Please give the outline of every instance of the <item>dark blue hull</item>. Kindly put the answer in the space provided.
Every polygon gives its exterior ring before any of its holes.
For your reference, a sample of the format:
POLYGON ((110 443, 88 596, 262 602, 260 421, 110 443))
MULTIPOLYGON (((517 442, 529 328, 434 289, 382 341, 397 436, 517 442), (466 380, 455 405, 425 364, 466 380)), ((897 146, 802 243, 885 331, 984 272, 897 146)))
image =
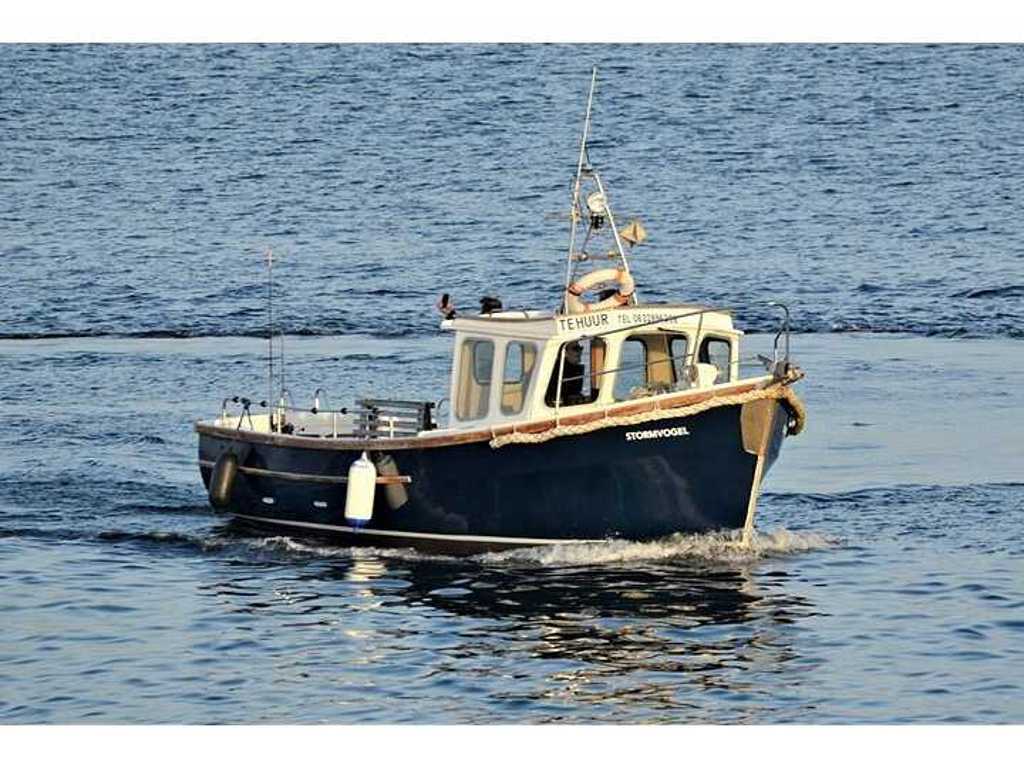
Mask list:
MULTIPOLYGON (((492 449, 487 441, 370 451, 370 458, 392 457, 400 474, 409 477, 406 502, 396 509, 382 486, 377 486, 372 519, 357 529, 344 518, 346 485, 330 478, 344 478, 361 449, 339 450, 280 440, 249 441, 244 433, 200 429, 199 458, 204 482, 209 488, 213 464, 226 450, 236 453, 242 467, 221 510, 253 525, 330 538, 340 543, 414 547, 452 552, 468 552, 557 542, 617 538, 642 541, 680 532, 700 532, 744 526, 758 457, 744 448, 739 405, 717 407, 689 417, 648 422, 639 426, 607 427, 583 435, 560 437, 538 444, 514 444, 492 449), (681 427, 672 436, 637 438, 637 433, 681 427)), ((775 461, 786 430, 785 408, 773 400, 764 470, 775 461)))

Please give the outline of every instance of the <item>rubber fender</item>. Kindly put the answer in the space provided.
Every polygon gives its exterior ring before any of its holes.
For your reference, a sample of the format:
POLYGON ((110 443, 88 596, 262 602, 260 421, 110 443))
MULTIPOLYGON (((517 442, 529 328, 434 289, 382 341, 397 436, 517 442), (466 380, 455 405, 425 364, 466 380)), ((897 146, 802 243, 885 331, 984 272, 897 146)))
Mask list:
POLYGON ((781 401, 787 413, 788 418, 787 429, 787 435, 792 436, 800 435, 806 425, 807 415, 805 406, 798 396, 792 390, 787 388, 785 391, 786 395, 781 401))
MULTIPOLYGON (((405 505, 408 501, 408 494, 404 486, 398 483, 390 483, 384 486, 384 495, 389 508, 396 511, 405 505)), ((393 457, 389 455, 383 455, 376 460, 375 465, 377 469, 378 476, 386 477, 399 475, 397 464, 393 457)))
POLYGON ((215 508, 224 508, 229 504, 234 484, 238 474, 239 461, 236 455, 231 451, 227 451, 218 458, 212 470, 208 492, 211 505, 215 508))
POLYGON ((364 451, 359 459, 351 464, 347 475, 346 502, 344 516, 349 523, 357 526, 367 523, 372 517, 375 497, 377 470, 364 451))

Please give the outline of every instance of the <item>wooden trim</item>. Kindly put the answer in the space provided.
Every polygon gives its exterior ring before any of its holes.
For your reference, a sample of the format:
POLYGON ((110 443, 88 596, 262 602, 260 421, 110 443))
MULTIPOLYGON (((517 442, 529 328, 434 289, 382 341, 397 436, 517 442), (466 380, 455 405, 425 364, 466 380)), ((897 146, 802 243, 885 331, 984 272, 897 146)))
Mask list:
POLYGON ((760 456, 765 453, 772 433, 777 411, 777 400, 760 400, 744 403, 741 408, 741 432, 744 450, 748 453, 760 456))
MULTIPOLYGON (((195 431, 200 434, 232 441, 240 441, 287 447, 300 447, 318 450, 385 451, 405 449, 417 449, 464 445, 488 441, 498 436, 513 433, 537 433, 546 431, 557 426, 554 417, 541 420, 499 425, 495 427, 435 436, 430 433, 413 437, 363 439, 355 438, 319 438, 240 430, 196 422, 195 431)), ((721 396, 740 394, 772 384, 768 377, 760 377, 756 380, 736 384, 730 387, 695 393, 687 392, 650 397, 637 401, 607 407, 595 406, 585 412, 560 416, 557 425, 582 425, 610 417, 618 417, 678 408, 721 396)))

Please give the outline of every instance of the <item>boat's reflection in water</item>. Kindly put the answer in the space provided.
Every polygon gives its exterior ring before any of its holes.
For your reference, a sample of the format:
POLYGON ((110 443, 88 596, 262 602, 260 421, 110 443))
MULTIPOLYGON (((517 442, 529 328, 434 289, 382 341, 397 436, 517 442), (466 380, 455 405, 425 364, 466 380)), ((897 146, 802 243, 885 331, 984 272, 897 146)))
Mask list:
POLYGON ((494 585, 458 599, 448 598, 431 569, 413 568, 410 575, 416 599, 453 613, 495 620, 485 641, 494 655, 524 655, 538 662, 555 661, 545 679, 532 688, 533 697, 608 705, 632 703, 654 709, 674 709, 680 705, 685 689, 717 689, 738 694, 749 688, 745 671, 765 673, 785 665, 793 656, 779 627, 808 611, 808 606, 773 589, 759 589, 748 568, 703 567, 690 563, 632 564, 485 571, 479 580, 494 585))
MULTIPOLYGON (((289 628, 317 625, 346 640, 338 649, 338 661, 373 677, 366 665, 407 666, 404 692, 446 683, 499 706, 466 707, 482 719, 500 717, 504 705, 521 706, 523 719, 546 720, 600 718, 621 711, 655 720, 716 718, 741 721, 765 712, 779 696, 759 696, 780 685, 792 666, 800 665, 789 643, 796 622, 816 612, 805 599, 788 593, 784 561, 732 563, 677 559, 607 563, 564 563, 554 565, 508 560, 425 558, 411 554, 358 549, 316 550, 309 554, 300 549, 292 565, 289 588, 276 590, 283 611, 286 591, 290 608, 301 602, 303 621, 289 621, 289 628)), ((241 592, 231 590, 235 610, 248 610, 237 602, 241 592)))

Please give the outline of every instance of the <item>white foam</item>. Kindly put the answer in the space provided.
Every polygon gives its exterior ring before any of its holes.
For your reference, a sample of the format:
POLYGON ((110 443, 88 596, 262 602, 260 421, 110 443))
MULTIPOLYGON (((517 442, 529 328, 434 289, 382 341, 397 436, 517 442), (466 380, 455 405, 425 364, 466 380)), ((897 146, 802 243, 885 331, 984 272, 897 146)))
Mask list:
POLYGON ((417 559, 448 559, 443 556, 422 553, 410 548, 385 548, 361 546, 334 546, 327 544, 317 544, 294 539, 288 536, 271 536, 246 540, 246 545, 252 548, 292 553, 313 555, 321 557, 350 557, 363 558, 375 556, 384 556, 394 558, 417 559))
POLYGON ((782 529, 768 532, 755 532, 749 545, 742 544, 740 531, 720 532, 704 534, 676 534, 649 542, 614 540, 596 543, 555 545, 480 555, 476 559, 488 563, 514 562, 547 565, 580 565, 645 561, 688 560, 719 562, 738 564, 770 557, 787 555, 832 547, 838 543, 835 539, 813 532, 794 532, 782 529))
POLYGON ((274 536, 249 539, 245 543, 249 548, 323 557, 341 557, 363 559, 376 556, 412 560, 435 560, 474 561, 486 564, 589 565, 646 561, 688 560, 737 564, 833 547, 839 542, 825 535, 807 531, 796 532, 783 529, 755 533, 749 546, 742 545, 740 530, 702 534, 677 534, 647 542, 621 540, 576 544, 558 544, 524 548, 465 557, 426 553, 410 548, 395 548, 332 546, 294 539, 288 536, 274 536))

